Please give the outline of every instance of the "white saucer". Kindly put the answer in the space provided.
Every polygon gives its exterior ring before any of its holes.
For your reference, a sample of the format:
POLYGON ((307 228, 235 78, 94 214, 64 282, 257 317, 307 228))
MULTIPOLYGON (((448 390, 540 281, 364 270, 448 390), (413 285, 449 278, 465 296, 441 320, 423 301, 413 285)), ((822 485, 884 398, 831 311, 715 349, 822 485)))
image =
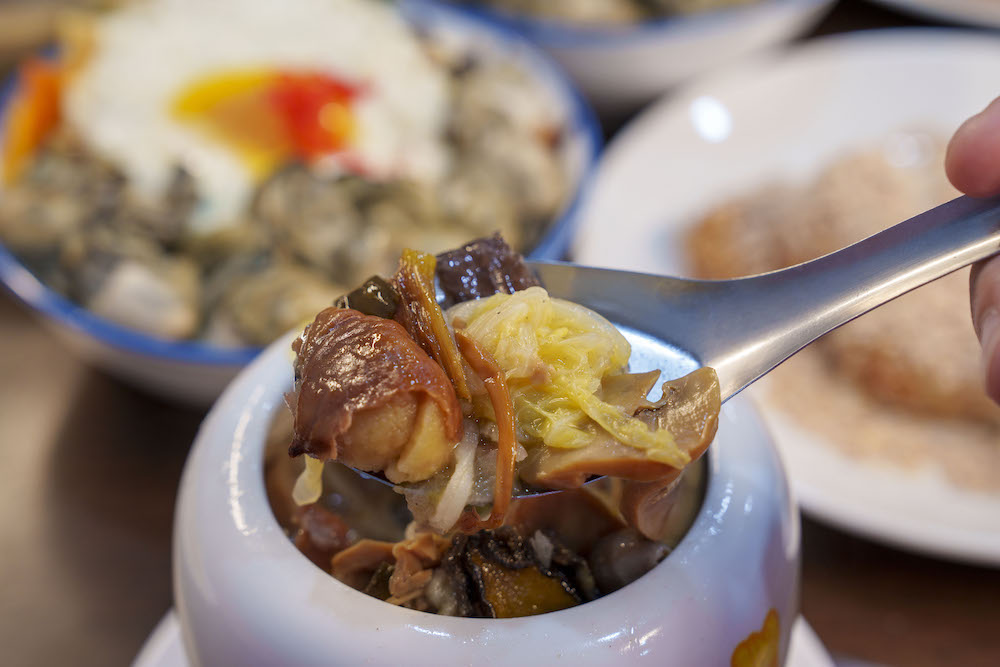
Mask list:
MULTIPOLYGON (((161 620, 147 640, 131 667, 190 667, 182 642, 179 623, 175 612, 172 608, 161 620)), ((834 662, 818 637, 805 620, 799 616, 793 628, 786 667, 834 667, 834 662)))
MULTIPOLYGON (((605 152, 582 217, 573 257, 582 264, 684 276, 687 268, 681 239, 703 211, 733 196, 774 181, 794 182, 810 176, 843 152, 870 144, 899 129, 921 128, 948 136, 963 120, 984 107, 1000 90, 1000 36, 963 30, 930 28, 869 31, 825 38, 715 74, 650 107, 619 133, 605 152)), ((929 469, 915 472, 846 456, 819 434, 796 428, 760 401, 803 511, 858 534, 912 550, 979 564, 1000 565, 1000 495, 959 489, 929 469)))
POLYGON ((131 667, 189 667, 190 663, 187 658, 183 644, 179 622, 175 610, 171 608, 159 622, 143 645, 139 653, 133 662, 131 667))

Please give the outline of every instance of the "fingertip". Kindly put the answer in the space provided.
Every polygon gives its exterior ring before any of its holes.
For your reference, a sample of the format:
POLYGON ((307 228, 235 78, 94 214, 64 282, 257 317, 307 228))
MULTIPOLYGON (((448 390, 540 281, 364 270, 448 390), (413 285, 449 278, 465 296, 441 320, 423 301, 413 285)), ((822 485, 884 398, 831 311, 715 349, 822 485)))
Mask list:
POLYGON ((1000 403, 1000 314, 993 313, 996 319, 995 323, 984 324, 983 353, 983 359, 984 385, 986 393, 993 401, 1000 403))
POLYGON ((973 323, 981 344, 982 354, 983 383, 987 395, 996 402, 1000 403, 1000 259, 995 258, 989 261, 978 263, 974 268, 971 277, 971 306, 973 323))
POLYGON ((949 179, 958 190, 975 197, 984 197, 1000 193, 1000 97, 992 101, 983 111, 966 120, 956 131, 948 145, 945 158, 945 170, 949 179))
POLYGON ((945 159, 945 170, 947 178, 958 189, 964 192, 970 178, 966 175, 969 149, 969 143, 966 138, 970 131, 970 126, 976 117, 976 115, 965 120, 953 134, 946 148, 945 159))

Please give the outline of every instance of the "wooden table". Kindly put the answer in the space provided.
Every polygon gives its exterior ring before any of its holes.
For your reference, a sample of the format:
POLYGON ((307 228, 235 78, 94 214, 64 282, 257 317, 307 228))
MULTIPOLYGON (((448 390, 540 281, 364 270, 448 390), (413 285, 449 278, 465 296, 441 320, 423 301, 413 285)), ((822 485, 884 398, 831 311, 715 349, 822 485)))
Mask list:
MULTIPOLYGON (((171 526, 174 498, 186 453, 203 414, 148 398, 81 364, 21 307, 4 294, 0 298, 0 530, 0 665, 127 665, 162 614, 171 606, 171 526)), ((921 557, 874 544, 805 519, 803 525, 802 612, 837 658, 907 665, 1000 665, 1000 569, 977 568, 921 557)), ((842 2, 815 32, 821 34, 857 28, 919 23, 856 0, 842 2)))

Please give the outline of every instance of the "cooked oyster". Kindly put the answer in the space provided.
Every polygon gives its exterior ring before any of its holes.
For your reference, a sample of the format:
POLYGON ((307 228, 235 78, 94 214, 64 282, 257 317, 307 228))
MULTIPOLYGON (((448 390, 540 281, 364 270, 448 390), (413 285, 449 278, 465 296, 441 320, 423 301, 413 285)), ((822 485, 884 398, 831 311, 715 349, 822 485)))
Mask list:
POLYGON ((307 321, 318 311, 331 304, 342 289, 329 281, 321 274, 289 262, 277 261, 253 271, 248 270, 239 276, 227 276, 217 302, 205 310, 211 314, 205 339, 224 344, 245 344, 262 346, 307 321))

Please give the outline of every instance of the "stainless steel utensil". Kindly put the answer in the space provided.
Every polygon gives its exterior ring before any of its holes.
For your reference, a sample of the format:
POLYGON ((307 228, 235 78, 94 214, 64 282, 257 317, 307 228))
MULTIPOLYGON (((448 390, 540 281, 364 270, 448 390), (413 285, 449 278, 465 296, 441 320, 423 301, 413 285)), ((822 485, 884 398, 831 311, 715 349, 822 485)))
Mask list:
POLYGON ((550 294, 587 306, 616 323, 645 333, 689 354, 701 365, 713 366, 719 376, 723 401, 729 399, 814 340, 849 321, 909 291, 1000 251, 1000 197, 979 200, 963 196, 909 219, 846 248, 808 262, 773 272, 734 280, 704 281, 579 266, 562 263, 533 263, 533 267, 550 294))

